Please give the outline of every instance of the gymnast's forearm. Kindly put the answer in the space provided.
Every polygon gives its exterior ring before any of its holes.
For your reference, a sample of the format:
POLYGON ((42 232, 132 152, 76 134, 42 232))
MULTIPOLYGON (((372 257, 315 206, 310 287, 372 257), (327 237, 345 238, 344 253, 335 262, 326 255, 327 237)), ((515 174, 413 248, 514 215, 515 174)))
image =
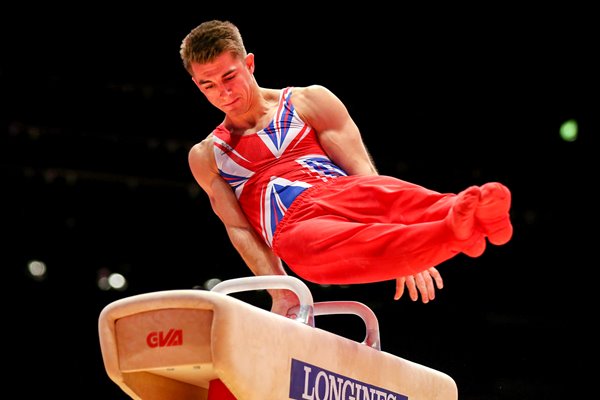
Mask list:
POLYGON ((250 226, 242 228, 240 227, 231 227, 227 228, 227 232, 233 245, 253 274, 257 276, 264 275, 287 275, 281 261, 258 235, 254 231, 250 226))

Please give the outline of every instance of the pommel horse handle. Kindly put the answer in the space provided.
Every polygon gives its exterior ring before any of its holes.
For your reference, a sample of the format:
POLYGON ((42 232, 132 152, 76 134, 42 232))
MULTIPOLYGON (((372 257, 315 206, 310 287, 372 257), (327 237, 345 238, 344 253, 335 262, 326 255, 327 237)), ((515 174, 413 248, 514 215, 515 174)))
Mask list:
POLYGON ((287 289, 292 291, 298 296, 300 305, 291 309, 290 312, 297 315, 296 320, 303 323, 314 327, 314 315, 354 314, 361 317, 366 326, 366 335, 363 343, 377 350, 381 350, 378 320, 372 310, 364 304, 356 301, 331 301, 314 303, 310 290, 305 283, 295 277, 283 275, 268 275, 237 278, 221 282, 213 287, 210 291, 226 294, 244 291, 270 289, 287 289))
POLYGON ((356 301, 329 301, 327 302, 319 302, 314 304, 314 315, 352 314, 361 317, 365 324, 366 328, 366 335, 364 340, 362 343, 377 350, 381 350, 381 346, 378 321, 376 316, 370 308, 364 304, 356 301))
POLYGON ((256 276, 237 278, 221 282, 213 287, 210 291, 225 294, 244 291, 270 289, 287 289, 292 291, 298 296, 300 305, 296 320, 314 327, 313 308, 314 304, 312 295, 308 287, 299 279, 291 276, 283 275, 265 275, 263 276, 256 276))

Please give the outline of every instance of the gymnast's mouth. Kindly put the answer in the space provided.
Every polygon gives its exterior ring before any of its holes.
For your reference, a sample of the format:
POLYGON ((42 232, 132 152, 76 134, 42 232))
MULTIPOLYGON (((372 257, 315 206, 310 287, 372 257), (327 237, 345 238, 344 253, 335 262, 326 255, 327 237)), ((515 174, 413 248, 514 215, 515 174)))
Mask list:
POLYGON ((222 107, 227 108, 228 108, 235 104, 239 101, 239 98, 238 98, 234 99, 235 100, 228 102, 230 103, 223 104, 222 107))

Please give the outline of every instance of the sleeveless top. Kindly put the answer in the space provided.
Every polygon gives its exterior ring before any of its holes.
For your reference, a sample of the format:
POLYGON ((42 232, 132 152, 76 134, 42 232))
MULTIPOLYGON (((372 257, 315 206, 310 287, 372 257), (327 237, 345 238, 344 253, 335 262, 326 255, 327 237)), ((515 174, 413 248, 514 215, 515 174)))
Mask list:
POLYGON ((221 124, 213 130, 215 160, 220 174, 233 189, 242 209, 252 226, 265 240, 268 245, 272 247, 272 239, 277 226, 294 200, 305 190, 313 186, 348 174, 330 160, 319 143, 315 130, 300 119, 291 101, 292 87, 282 89, 275 115, 267 127, 255 133, 242 135, 233 135, 221 124))

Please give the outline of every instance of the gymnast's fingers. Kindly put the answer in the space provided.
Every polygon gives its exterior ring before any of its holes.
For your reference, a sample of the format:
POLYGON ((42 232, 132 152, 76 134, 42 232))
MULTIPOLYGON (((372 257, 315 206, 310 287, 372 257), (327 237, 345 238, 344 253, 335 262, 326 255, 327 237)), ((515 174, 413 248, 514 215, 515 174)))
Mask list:
POLYGON ((404 292, 405 278, 406 277, 400 277, 396 279, 396 292, 395 290, 394 300, 399 300, 402 296, 404 292))
POLYGON ((429 301, 434 299, 435 295, 433 284, 433 280, 427 271, 420 272, 422 273, 415 274, 415 284, 421 294, 422 302, 427 304, 429 301))
POLYGON ((435 281, 436 285, 438 289, 442 289, 443 287, 444 286, 442 277, 438 270, 434 267, 432 267, 428 269, 429 274, 432 276, 435 281))
POLYGON ((415 275, 411 275, 406 277, 406 286, 409 292, 410 297, 412 301, 417 301, 419 297, 419 293, 417 287, 415 279, 415 275))

